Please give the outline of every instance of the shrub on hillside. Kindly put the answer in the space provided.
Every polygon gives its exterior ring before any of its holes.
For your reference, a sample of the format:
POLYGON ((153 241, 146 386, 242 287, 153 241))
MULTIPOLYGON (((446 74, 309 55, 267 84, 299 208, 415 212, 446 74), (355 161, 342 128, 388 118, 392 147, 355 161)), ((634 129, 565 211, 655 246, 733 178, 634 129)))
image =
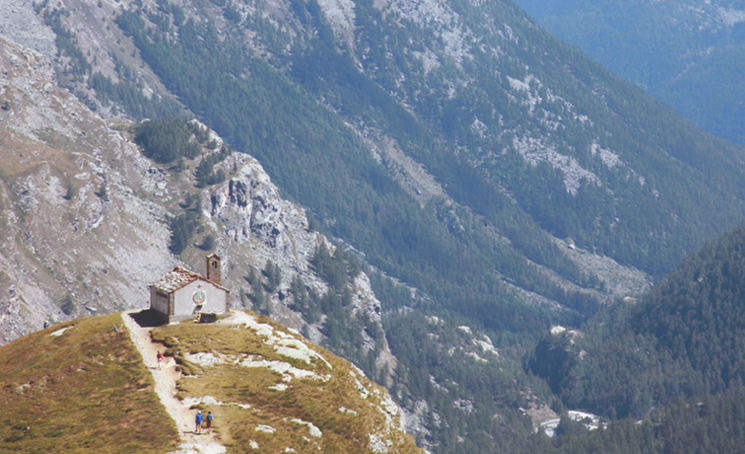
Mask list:
POLYGON ((144 155, 161 164, 167 164, 183 157, 194 159, 199 155, 201 148, 197 142, 192 140, 192 134, 187 127, 185 120, 172 120, 158 119, 144 122, 137 126, 135 141, 142 149, 144 155))

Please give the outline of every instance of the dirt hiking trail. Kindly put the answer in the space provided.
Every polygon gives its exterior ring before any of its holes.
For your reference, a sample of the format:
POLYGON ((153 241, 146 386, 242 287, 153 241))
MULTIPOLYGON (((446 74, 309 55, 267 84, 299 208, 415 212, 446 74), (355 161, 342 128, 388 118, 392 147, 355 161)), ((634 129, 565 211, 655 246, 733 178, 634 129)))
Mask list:
POLYGON ((195 420, 196 410, 192 410, 175 397, 177 393, 176 384, 182 375, 180 371, 176 370, 176 364, 173 358, 166 357, 158 368, 157 352, 165 352, 166 347, 160 344, 152 342, 150 334, 152 327, 143 327, 129 314, 134 314, 140 310, 122 312, 122 319, 129 332, 131 339, 139 351, 147 368, 151 371, 155 384, 155 390, 166 410, 175 422, 181 439, 180 449, 168 454, 223 454, 227 452, 226 448, 219 443, 214 433, 208 435, 203 427, 201 434, 195 433, 195 420))

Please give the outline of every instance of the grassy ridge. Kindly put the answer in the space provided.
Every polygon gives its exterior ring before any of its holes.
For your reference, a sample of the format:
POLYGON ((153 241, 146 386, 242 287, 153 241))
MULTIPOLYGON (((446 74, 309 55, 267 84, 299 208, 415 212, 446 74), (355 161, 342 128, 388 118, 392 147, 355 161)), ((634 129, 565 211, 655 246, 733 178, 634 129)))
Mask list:
POLYGON ((204 325, 185 323, 155 328, 152 333, 153 339, 170 347, 167 354, 173 355, 185 370, 197 375, 184 377, 178 381, 179 399, 209 397, 223 404, 198 404, 204 413, 211 411, 215 416, 215 428, 229 452, 257 452, 251 447, 254 442, 262 452, 284 452, 289 447, 295 452, 362 453, 372 452, 370 448, 371 441, 378 433, 392 442, 387 447, 389 453, 421 453, 411 437, 398 430, 397 418, 384 410, 386 390, 366 379, 362 373, 348 362, 317 346, 309 346, 321 356, 312 356, 309 362, 277 352, 277 343, 285 341, 294 346, 305 341, 300 335, 290 333, 267 317, 255 317, 262 326, 260 331, 240 325, 204 325), (209 352, 222 360, 210 366, 190 363, 188 353, 209 352), (234 363, 248 359, 265 362, 263 366, 247 367, 234 363), (297 376, 281 370, 289 366, 302 371, 297 376), (267 337, 259 332, 265 332, 270 325, 273 333, 267 337), (272 427, 273 433, 262 431, 259 427, 272 427), (308 422, 321 431, 314 432, 308 422))
POLYGON ((119 314, 77 320, 61 324, 26 336, 0 348, 0 452, 27 453, 75 452, 98 453, 162 453, 176 448, 178 437, 174 423, 160 403, 154 391, 152 378, 124 327, 119 314), (65 328, 59 337, 51 334, 65 328))

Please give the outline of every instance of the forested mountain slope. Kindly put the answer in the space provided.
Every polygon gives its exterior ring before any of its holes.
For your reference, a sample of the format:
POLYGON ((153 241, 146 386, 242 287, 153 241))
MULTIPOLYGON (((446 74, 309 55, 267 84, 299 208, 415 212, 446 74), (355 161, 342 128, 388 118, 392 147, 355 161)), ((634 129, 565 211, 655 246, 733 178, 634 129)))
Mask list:
MULTIPOLYGON (((419 288, 443 305, 467 314, 500 312, 511 296, 499 288, 501 280, 585 314, 596 309, 604 278, 571 258, 552 235, 656 275, 671 269, 682 255, 741 217, 741 149, 691 129, 682 119, 535 26, 522 12, 508 3, 454 4, 281 3, 271 7, 235 2, 189 4, 136 2, 97 6, 70 1, 85 11, 98 7, 105 20, 97 26, 68 15, 69 8, 41 4, 37 11, 56 31, 68 83, 97 108, 160 115, 177 114, 179 108, 169 100, 169 92, 239 149, 257 156, 286 194, 310 208, 323 227, 365 254, 369 262, 419 288), (110 37, 102 54, 83 38, 94 29, 110 37), (141 77, 127 65, 134 56, 148 64, 141 77), (165 97, 144 96, 136 87, 158 92, 165 97), (545 267, 565 282, 547 278, 545 267), (73 25, 83 30, 73 37, 68 31, 73 25)), ((489 329, 524 329, 510 315, 483 319, 489 329)))
MULTIPOLYGON (((400 285, 360 261, 341 244, 333 244, 313 228, 303 209, 281 198, 279 191, 254 157, 232 151, 217 134, 194 120, 155 120, 136 123, 118 118, 105 123, 58 85, 50 62, 37 53, 1 39, 2 72, 0 150, 3 158, 1 219, 3 223, 2 281, 8 291, 0 296, 0 332, 4 343, 41 328, 43 320, 58 321, 147 305, 147 285, 177 264, 201 271, 207 251, 215 251, 223 258, 222 284, 231 289, 231 305, 248 307, 276 319, 349 359, 380 383, 395 386, 398 399, 407 403, 407 430, 417 434, 421 443, 440 444, 439 424, 472 426, 498 410, 506 423, 488 429, 521 433, 509 446, 519 446, 531 432, 530 420, 519 413, 520 394, 529 392, 530 381, 520 366, 520 353, 514 350, 498 352, 487 335, 451 320, 430 324, 421 313, 403 309, 390 317, 400 321, 398 326, 384 322, 380 304, 371 288, 371 282, 388 301, 413 301, 411 288, 400 285), (410 344, 398 350, 411 356, 400 360, 392 354, 385 334, 393 326, 398 347, 423 330, 431 331, 431 354, 424 358, 410 344), (444 354, 451 355, 444 367, 434 367, 431 373, 458 393, 458 398, 439 387, 437 399, 432 396, 427 369, 431 361, 441 364, 444 354), (447 381, 455 373, 468 377, 468 382, 447 381), (482 402, 474 413, 473 402, 482 402)), ((494 442, 485 432, 466 449, 494 442)), ((448 443, 459 443, 460 432, 447 431, 448 443)), ((19 433, 8 436, 14 442, 19 433)))
POLYGON ((731 392, 741 393, 745 376, 745 347, 742 342, 745 328, 745 266, 745 223, 686 258, 678 269, 632 305, 622 303, 588 322, 581 332, 569 331, 547 335, 538 346, 533 366, 534 370, 549 379, 553 389, 567 405, 592 409, 610 416, 643 415, 653 406, 682 397, 691 398, 708 394, 731 392))
POLYGON ((621 3, 612 1, 538 0, 517 0, 518 4, 529 12, 537 21, 559 37, 576 45, 595 59, 626 79, 641 86, 699 126, 714 134, 741 144, 745 143, 742 126, 745 116, 743 105, 745 94, 741 81, 745 51, 745 11, 741 2, 726 0, 690 0, 674 2, 660 2, 644 0, 634 0, 621 3))
POLYGON ((699 453, 736 454, 742 451, 742 444, 745 440, 745 397, 740 393, 729 393, 715 396, 703 396, 689 400, 680 399, 665 405, 658 406, 642 419, 626 418, 615 421, 595 430, 588 430, 582 423, 563 417, 556 430, 558 436, 549 443, 538 444, 533 452, 554 453, 599 453, 650 454, 689 454, 699 453))
MULTIPOLYGON (((445 220, 462 217, 457 207, 467 208, 522 255, 584 286, 583 277, 551 243, 545 232, 575 241, 582 248, 594 250, 657 275, 671 269, 682 255, 739 218, 741 150, 694 130, 669 111, 534 26, 527 17, 509 4, 443 5, 431 12, 426 5, 349 5, 355 20, 341 21, 311 2, 283 11, 281 26, 273 33, 257 33, 248 44, 234 39, 258 28, 249 8, 231 3, 222 9, 206 8, 206 13, 227 13, 235 8, 240 14, 218 27, 181 17, 178 9, 131 8, 120 15, 116 23, 131 36, 146 61, 180 100, 241 149, 256 154, 287 193, 311 208, 321 221, 332 221, 332 231, 361 249, 386 270, 394 271, 389 251, 399 250, 412 269, 420 259, 433 262, 395 230, 379 235, 384 228, 393 229, 385 216, 399 219, 398 206, 408 212, 411 198, 387 189, 368 147, 377 147, 381 162, 396 161, 387 149, 398 149, 432 175, 455 205, 451 210, 437 197, 420 197, 447 227, 478 241, 483 235, 464 222, 445 220), (372 207, 380 197, 387 198, 383 212, 368 213, 356 199, 372 207), (347 201, 335 200, 341 187, 347 201), (259 59, 263 48, 274 58, 259 59), (356 34, 346 42, 344 31, 356 34)), ((511 279, 524 275, 503 258, 486 257, 511 279)), ((411 219, 405 229, 417 232, 421 242, 434 235, 411 219)), ((389 174, 402 164, 389 163, 389 174)))

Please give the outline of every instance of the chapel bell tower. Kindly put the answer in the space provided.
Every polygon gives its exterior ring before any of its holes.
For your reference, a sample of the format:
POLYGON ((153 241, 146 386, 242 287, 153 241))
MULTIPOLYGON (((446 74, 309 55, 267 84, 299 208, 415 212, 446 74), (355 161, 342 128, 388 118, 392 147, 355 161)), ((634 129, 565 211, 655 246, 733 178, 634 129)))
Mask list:
POLYGON ((207 279, 217 284, 221 284, 221 258, 213 253, 206 257, 207 279))

